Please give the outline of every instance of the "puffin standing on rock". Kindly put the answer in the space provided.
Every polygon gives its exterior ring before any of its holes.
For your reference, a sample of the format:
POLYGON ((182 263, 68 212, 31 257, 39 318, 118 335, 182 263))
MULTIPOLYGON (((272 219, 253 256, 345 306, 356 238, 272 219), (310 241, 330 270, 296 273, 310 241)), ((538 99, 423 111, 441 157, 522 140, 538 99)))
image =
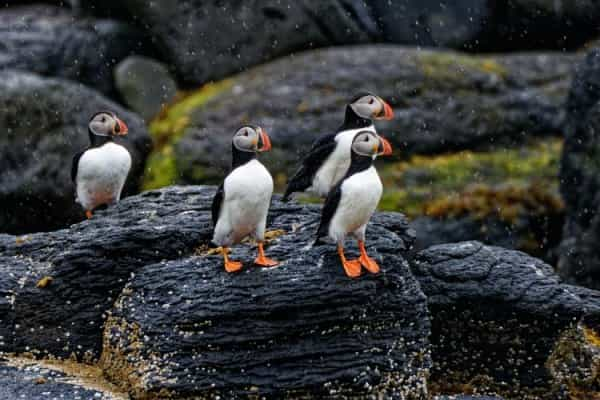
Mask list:
POLYGON ((346 174, 350 164, 350 149, 352 141, 358 131, 369 131, 376 132, 372 119, 380 119, 391 120, 393 116, 393 111, 390 105, 381 98, 369 93, 358 95, 346 108, 345 120, 336 133, 321 136, 313 143, 308 153, 301 162, 302 164, 289 182, 282 200, 287 201, 294 192, 310 192, 320 197, 326 197, 335 184, 346 174))
POLYGON ((365 247, 365 237, 366 227, 380 200, 383 189, 382 183, 373 163, 378 155, 392 155, 392 147, 386 139, 370 131, 361 131, 355 135, 351 145, 351 161, 349 169, 343 178, 331 191, 327 197, 323 208, 315 244, 318 244, 323 236, 328 236, 337 243, 338 252, 346 274, 353 279, 361 275, 361 265, 371 273, 378 273, 380 269, 376 261, 368 256, 365 247), (344 241, 347 234, 351 234, 357 239, 360 252, 360 258, 353 260, 346 260, 344 253, 344 241))
POLYGON ((92 116, 88 125, 88 131, 91 145, 85 150, 74 155, 72 163, 71 177, 76 187, 76 201, 82 205, 88 219, 92 217, 92 211, 100 205, 117 203, 120 199, 121 193, 131 167, 132 159, 128 150, 123 146, 114 142, 114 137, 127 135, 128 131, 127 125, 112 112, 102 111, 92 116))
POLYGON ((263 246, 267 216, 273 191, 273 180, 271 174, 257 159, 257 153, 269 151, 271 147, 270 138, 262 128, 248 125, 241 128, 236 132, 232 140, 232 166, 231 171, 217 190, 212 203, 212 219, 214 227, 213 238, 213 243, 221 247, 224 260, 224 267, 227 272, 236 272, 242 268, 242 263, 230 260, 228 256, 228 247, 240 242, 246 237, 252 234, 258 243, 258 257, 254 260, 255 264, 266 267, 277 266, 277 262, 265 256, 263 246))

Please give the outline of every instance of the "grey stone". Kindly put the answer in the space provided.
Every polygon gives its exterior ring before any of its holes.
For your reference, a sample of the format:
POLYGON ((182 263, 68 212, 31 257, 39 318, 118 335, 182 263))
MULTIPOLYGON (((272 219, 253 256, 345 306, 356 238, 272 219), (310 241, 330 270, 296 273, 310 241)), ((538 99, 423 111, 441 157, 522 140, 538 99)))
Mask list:
POLYGON ((164 64, 152 59, 140 56, 130 56, 123 60, 115 67, 114 71, 115 85, 125 103, 133 110, 149 121, 160 112, 162 108, 172 100, 176 94, 177 90, 177 86, 168 69, 164 64))

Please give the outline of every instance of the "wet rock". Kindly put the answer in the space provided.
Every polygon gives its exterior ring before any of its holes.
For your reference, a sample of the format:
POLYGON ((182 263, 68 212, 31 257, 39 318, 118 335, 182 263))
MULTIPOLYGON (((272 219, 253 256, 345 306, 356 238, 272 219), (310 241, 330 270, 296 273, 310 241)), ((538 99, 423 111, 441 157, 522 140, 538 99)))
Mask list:
POLYGON ((600 228, 600 218, 598 198, 600 191, 600 173, 597 161, 600 148, 600 137, 599 133, 600 121, 600 50, 596 49, 590 52, 582 63, 578 65, 567 104, 567 117, 565 123, 565 140, 560 174, 561 180, 561 192, 565 201, 567 218, 563 234, 562 249, 558 267, 559 274, 570 282, 600 289, 600 251, 597 245, 600 228))
POLYGON ((428 300, 432 321, 432 356, 434 364, 431 380, 442 384, 479 382, 481 391, 487 389, 519 398, 526 394, 541 392, 558 396, 553 378, 545 366, 561 335, 583 315, 600 310, 600 295, 595 291, 561 283, 550 266, 523 253, 484 245, 477 242, 462 243, 434 246, 418 254, 414 259, 413 270, 428 300), (488 388, 480 382, 487 382, 488 388))
MULTIPOLYGON (((169 259, 184 265, 198 247, 206 246, 211 238, 210 207, 215 188, 211 187, 172 187, 166 189, 129 197, 106 210, 101 210, 90 220, 59 231, 22 236, 0 235, 0 272, 4 278, 0 284, 0 319, 2 323, 0 330, 4 343, 0 351, 13 352, 27 352, 37 356, 75 357, 80 360, 94 360, 99 357, 102 346, 102 333, 107 314, 130 278, 138 276, 145 267, 160 268, 157 264, 169 259), (45 276, 52 279, 44 285, 38 284, 45 276)), ((373 247, 375 255, 406 250, 414 240, 414 233, 409 229, 407 220, 398 214, 378 214, 372 227, 373 237, 381 236, 381 247, 373 247)), ((293 204, 283 205, 275 200, 271 214, 276 223, 291 233, 294 223, 307 226, 305 235, 312 237, 318 221, 318 207, 293 204)), ((342 270, 335 261, 335 251, 331 246, 319 248, 310 254, 327 254, 331 273, 342 276, 342 270)), ((281 259, 295 259, 294 263, 301 263, 303 255, 294 255, 293 251, 302 251, 299 247, 293 249, 285 242, 280 245, 281 259)), ((219 257, 194 259, 206 266, 211 263, 214 275, 223 277, 219 257)), ((194 285, 194 290, 205 290, 207 287, 194 285)), ((244 254, 243 245, 239 254, 244 254)))
POLYGON ((4 8, 0 9, 0 69, 18 69, 37 73, 42 75, 59 77, 82 82, 107 95, 115 95, 112 73, 113 67, 121 60, 133 53, 148 53, 146 42, 142 34, 126 24, 105 19, 83 18, 66 9, 47 5, 28 6, 4 8))
POLYGON ((560 54, 526 54, 497 57, 467 56, 451 52, 421 50, 396 46, 361 46, 318 50, 278 60, 203 89, 181 102, 182 107, 174 106, 172 116, 167 112, 153 130, 162 137, 171 138, 169 151, 162 152, 173 167, 173 178, 185 182, 198 182, 217 177, 229 161, 226 156, 232 134, 240 123, 253 122, 265 127, 273 139, 274 150, 269 155, 267 164, 283 175, 292 171, 298 158, 318 135, 336 130, 342 121, 345 104, 359 91, 370 90, 389 100, 394 107, 396 116, 393 121, 377 124, 381 133, 392 140, 396 155, 443 152, 459 149, 520 143, 537 135, 562 135, 562 107, 568 88, 572 63, 580 56, 560 54), (184 105, 189 105, 184 112, 185 119, 180 116, 184 105))
POLYGON ((130 56, 119 63, 114 70, 115 83, 120 95, 128 106, 133 110, 138 113, 148 121, 161 111, 163 107, 173 99, 177 91, 177 86, 166 66, 159 62, 145 57, 137 56, 130 56))
POLYGON ((15 400, 20 399, 35 400, 58 399, 85 399, 108 400, 119 400, 123 399, 122 395, 114 394, 100 387, 96 384, 90 384, 95 388, 87 387, 78 379, 57 370, 40 365, 28 360, 19 360, 17 364, 13 359, 0 361, 0 397, 4 400, 15 400))
POLYGON ((91 115, 100 110, 113 110, 128 124, 130 133, 122 142, 132 154, 133 163, 124 194, 136 193, 146 157, 150 150, 151 141, 142 120, 134 114, 125 110, 92 90, 65 80, 44 78, 29 73, 6 70, 0 73, 0 131, 5 132, 0 139, 0 231, 14 233, 51 230, 82 220, 84 216, 80 206, 75 203, 74 188, 70 177, 72 157, 75 153, 85 148, 89 143, 87 127, 91 115))
MULTIPOLYGON (((311 247, 318 215, 316 207, 285 206, 275 203, 270 229, 285 231, 282 235, 272 240, 267 249, 269 255, 284 262, 278 267, 270 269, 251 267, 255 252, 253 246, 237 246, 233 256, 247 264, 241 273, 232 276, 223 271, 221 255, 183 257, 173 261, 148 265, 138 270, 119 298, 106 324, 104 347, 101 363, 111 381, 125 383, 125 388, 135 399, 169 395, 174 397, 217 396, 236 398, 251 395, 276 399, 293 392, 293 397, 356 398, 370 394, 393 398, 420 399, 426 395, 426 377, 429 364, 427 350, 428 323, 425 299, 402 256, 406 240, 378 222, 370 226, 369 248, 384 270, 379 276, 367 275, 351 281, 343 273, 333 245, 311 247)), ((403 218, 378 217, 397 222, 406 229, 403 218)))
POLYGON ((456 395, 438 396, 433 399, 436 400, 504 400, 500 397, 496 396, 492 396, 480 395, 482 396, 474 395, 465 395, 459 394, 461 395, 456 395))
MULTIPOLYGON (((126 0, 121 2, 129 12, 135 22, 151 37, 171 65, 175 67, 181 84, 195 85, 224 77, 265 61, 296 51, 311 48, 335 45, 366 42, 378 36, 375 23, 366 4, 362 1, 348 0, 256 1, 247 2, 227 1, 216 3, 209 3, 199 0, 159 2, 150 2, 135 0, 126 0)), ((102 8, 97 1, 83 1, 89 7, 102 8)))

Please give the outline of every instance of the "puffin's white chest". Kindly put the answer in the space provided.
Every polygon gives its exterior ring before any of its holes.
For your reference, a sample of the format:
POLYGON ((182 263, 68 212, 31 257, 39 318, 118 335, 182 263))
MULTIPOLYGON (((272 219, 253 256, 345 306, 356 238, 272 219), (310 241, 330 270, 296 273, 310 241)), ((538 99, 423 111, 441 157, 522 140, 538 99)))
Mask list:
POLYGON ((76 180, 77 192, 77 198, 84 208, 90 210, 101 204, 111 203, 119 200, 121 193, 131 166, 131 157, 128 151, 123 146, 110 142, 99 147, 90 149, 84 152, 79 161, 76 180))
POLYGON ((365 131, 370 131, 375 132, 375 127, 372 125, 368 127, 344 131, 337 134, 335 138, 336 146, 334 150, 324 162, 315 175, 312 186, 309 190, 321 197, 325 197, 337 182, 341 180, 347 172, 350 165, 351 157, 351 148, 354 137, 358 132, 365 131))
POLYGON ((355 174, 344 180, 341 186, 341 197, 337 208, 330 223, 329 234, 334 239, 339 240, 348 233, 354 232, 362 228, 367 224, 377 207, 382 195, 383 190, 383 186, 375 167, 372 166, 364 171, 355 174))
POLYGON ((224 180, 224 197, 221 210, 215 231, 215 242, 230 244, 238 242, 246 236, 250 234, 261 236, 264 232, 268 211, 273 191, 273 180, 267 169, 257 160, 252 160, 234 170, 224 180))

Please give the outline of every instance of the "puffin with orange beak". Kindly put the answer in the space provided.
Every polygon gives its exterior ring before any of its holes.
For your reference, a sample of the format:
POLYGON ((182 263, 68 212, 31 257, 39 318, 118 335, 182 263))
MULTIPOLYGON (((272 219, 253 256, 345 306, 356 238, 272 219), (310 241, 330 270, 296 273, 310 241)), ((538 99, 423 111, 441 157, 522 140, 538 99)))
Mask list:
POLYGON ((273 191, 273 180, 271 174, 257 158, 257 153, 269 151, 271 147, 270 138, 261 127, 248 125, 240 128, 235 134, 232 140, 232 164, 231 171, 217 190, 212 203, 213 239, 214 244, 221 247, 224 260, 224 267, 227 272, 236 272, 242 268, 242 263, 229 259, 228 247, 240 243, 246 236, 253 236, 258 245, 258 255, 254 262, 257 266, 272 267, 279 263, 266 257, 263 246, 267 217, 273 191))
POLYGON ((115 137, 124 136, 129 132, 125 123, 112 112, 102 111, 93 115, 88 125, 88 132, 90 140, 90 146, 85 150, 76 154, 73 158, 71 176, 76 188, 76 201, 82 205, 88 219, 92 217, 92 211, 99 206, 114 204, 120 200, 121 193, 131 167, 132 159, 128 149, 114 141, 115 137))
POLYGON ((287 201, 294 192, 309 192, 323 198, 327 196, 330 191, 340 179, 344 177, 350 165, 350 149, 354 136, 361 131, 369 131, 376 133, 373 120, 391 120, 393 116, 393 111, 390 105, 380 97, 369 93, 357 95, 347 106, 344 122, 337 132, 319 137, 312 145, 309 151, 301 161, 301 165, 289 182, 283 197, 283 201, 287 201))
POLYGON ((361 275, 362 267, 374 274, 379 272, 380 268, 376 261, 368 256, 365 246, 365 239, 366 227, 382 196, 383 186, 373 162, 377 156, 387 156, 392 154, 392 147, 386 139, 370 131, 361 131, 354 136, 351 146, 351 161, 350 166, 344 177, 331 191, 327 197, 323 208, 315 245, 320 243, 322 237, 327 236, 336 242, 339 256, 347 276, 355 278, 361 275), (347 260, 344 253, 344 240, 349 233, 357 239, 360 252, 360 257, 354 260, 347 260))

